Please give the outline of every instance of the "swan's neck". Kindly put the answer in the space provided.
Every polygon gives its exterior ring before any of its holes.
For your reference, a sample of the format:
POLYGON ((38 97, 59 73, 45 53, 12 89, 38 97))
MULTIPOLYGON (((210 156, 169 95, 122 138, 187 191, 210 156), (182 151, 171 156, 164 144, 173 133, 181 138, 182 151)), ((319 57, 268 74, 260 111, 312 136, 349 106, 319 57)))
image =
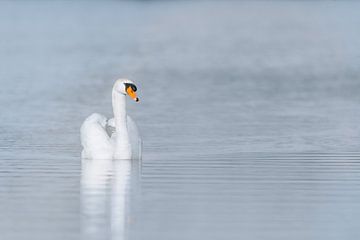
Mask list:
POLYGON ((131 159, 131 148, 127 126, 126 102, 126 96, 117 92, 113 89, 112 96, 112 101, 114 117, 115 121, 116 133, 116 139, 114 151, 114 158, 119 159, 131 159))

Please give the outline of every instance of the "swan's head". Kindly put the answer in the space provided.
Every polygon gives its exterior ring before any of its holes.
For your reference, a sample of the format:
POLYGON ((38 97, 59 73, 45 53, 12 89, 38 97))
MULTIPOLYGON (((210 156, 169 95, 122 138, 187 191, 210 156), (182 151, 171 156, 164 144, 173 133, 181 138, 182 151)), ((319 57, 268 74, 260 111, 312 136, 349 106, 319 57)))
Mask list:
POLYGON ((128 95, 135 101, 138 102, 139 100, 136 93, 137 89, 137 88, 133 81, 132 81, 128 79, 120 79, 116 81, 114 85, 114 90, 121 94, 128 95))

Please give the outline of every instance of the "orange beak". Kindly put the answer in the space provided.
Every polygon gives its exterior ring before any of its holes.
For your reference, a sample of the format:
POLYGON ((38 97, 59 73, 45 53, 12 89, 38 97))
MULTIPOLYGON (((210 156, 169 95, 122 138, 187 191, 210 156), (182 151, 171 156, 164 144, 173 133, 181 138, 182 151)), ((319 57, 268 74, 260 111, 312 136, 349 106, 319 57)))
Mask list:
POLYGON ((139 99, 136 94, 136 91, 135 93, 131 87, 128 87, 126 90, 127 94, 135 101, 138 102, 139 100, 139 99))

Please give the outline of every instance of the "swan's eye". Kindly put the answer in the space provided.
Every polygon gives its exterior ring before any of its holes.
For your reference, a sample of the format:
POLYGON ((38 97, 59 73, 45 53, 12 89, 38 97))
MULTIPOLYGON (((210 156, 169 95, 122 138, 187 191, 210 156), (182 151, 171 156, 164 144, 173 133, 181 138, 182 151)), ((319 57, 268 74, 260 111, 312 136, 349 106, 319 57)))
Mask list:
POLYGON ((130 86, 131 88, 135 93, 137 91, 137 87, 133 84, 129 83, 125 83, 125 87, 127 90, 130 86))

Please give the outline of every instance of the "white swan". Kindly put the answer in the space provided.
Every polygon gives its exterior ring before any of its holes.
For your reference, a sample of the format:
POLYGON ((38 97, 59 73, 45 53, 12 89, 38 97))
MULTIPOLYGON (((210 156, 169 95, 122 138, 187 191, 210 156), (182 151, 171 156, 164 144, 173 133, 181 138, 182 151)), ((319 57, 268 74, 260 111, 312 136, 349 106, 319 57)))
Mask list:
POLYGON ((95 113, 91 114, 83 123, 80 130, 81 134, 81 143, 83 147, 82 158, 93 159, 141 159, 141 140, 139 136, 137 127, 133 120, 126 114, 126 95, 128 95, 138 103, 139 99, 136 94, 137 89, 135 85, 131 80, 125 79, 120 79, 115 82, 112 91, 112 102, 114 118, 108 120, 105 116, 95 113))

